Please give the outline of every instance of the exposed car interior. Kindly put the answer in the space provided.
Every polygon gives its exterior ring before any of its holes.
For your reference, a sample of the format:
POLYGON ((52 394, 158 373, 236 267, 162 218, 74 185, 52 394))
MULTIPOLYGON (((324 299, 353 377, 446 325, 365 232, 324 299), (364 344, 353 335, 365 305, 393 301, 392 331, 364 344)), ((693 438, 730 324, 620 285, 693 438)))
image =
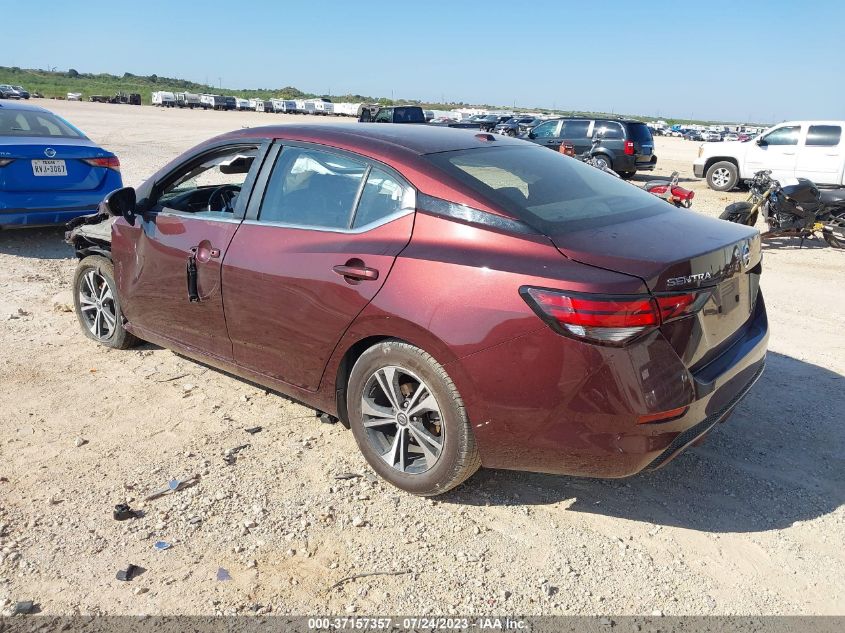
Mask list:
POLYGON ((208 214, 212 217, 233 213, 240 190, 253 164, 258 148, 240 148, 216 154, 190 166, 187 170, 176 175, 170 183, 166 185, 156 204, 158 210, 165 209, 189 213, 195 215, 208 214))

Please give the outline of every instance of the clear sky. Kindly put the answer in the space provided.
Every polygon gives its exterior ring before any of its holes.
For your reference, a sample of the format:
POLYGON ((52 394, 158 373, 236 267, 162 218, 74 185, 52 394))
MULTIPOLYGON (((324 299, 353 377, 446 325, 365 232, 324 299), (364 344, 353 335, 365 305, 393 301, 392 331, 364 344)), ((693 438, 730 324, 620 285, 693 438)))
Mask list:
POLYGON ((361 0, 131 0, 0 0, 0 64, 14 66, 176 77, 234 88, 295 86, 307 92, 455 101, 723 120, 769 122, 795 118, 845 118, 845 4, 844 0, 663 2, 606 1, 568 2, 361 0))

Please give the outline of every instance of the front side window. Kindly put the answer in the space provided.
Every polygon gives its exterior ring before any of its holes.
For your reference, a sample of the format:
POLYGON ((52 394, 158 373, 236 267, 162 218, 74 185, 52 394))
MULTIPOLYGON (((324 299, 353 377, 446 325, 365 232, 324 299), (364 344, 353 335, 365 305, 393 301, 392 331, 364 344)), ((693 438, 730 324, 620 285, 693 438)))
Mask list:
POLYGON ((839 145, 841 138, 841 127, 829 125, 811 125, 809 128, 806 141, 806 146, 835 146, 839 145))
POLYGON ((382 109, 378 111, 378 112, 373 122, 380 123, 391 123, 393 111, 390 109, 382 109))
POLYGON ((268 181, 258 217, 259 221, 284 223, 289 225, 333 229, 349 229, 353 209, 366 169, 365 164, 343 156, 317 150, 294 147, 285 147, 279 156, 268 181))
POLYGON ((534 138, 553 138, 557 136, 557 131, 560 125, 561 121, 549 121, 536 126, 532 132, 534 138))
POLYGON ((259 148, 252 146, 240 146, 214 152, 176 172, 165 185, 156 203, 156 208, 160 210, 166 209, 221 218, 221 213, 230 214, 234 212, 235 205, 243 185, 253 165, 259 148))
POLYGON ((784 126, 773 130, 762 139, 766 145, 797 145, 800 131, 800 126, 784 126))

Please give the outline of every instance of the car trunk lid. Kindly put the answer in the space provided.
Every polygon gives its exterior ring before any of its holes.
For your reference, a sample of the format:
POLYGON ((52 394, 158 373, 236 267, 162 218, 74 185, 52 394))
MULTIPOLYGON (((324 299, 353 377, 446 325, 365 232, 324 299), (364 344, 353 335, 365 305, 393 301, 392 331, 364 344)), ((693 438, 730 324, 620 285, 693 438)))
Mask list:
POLYGON ((550 236, 560 253, 576 261, 605 269, 636 276, 643 280, 651 293, 657 295, 695 293, 700 297, 700 308, 696 313, 694 327, 679 328, 675 323, 664 324, 662 329, 678 352, 690 365, 729 342, 748 320, 753 310, 758 290, 762 256, 759 232, 751 228, 698 215, 692 212, 678 210, 649 217, 601 227, 561 233, 550 236))
POLYGON ((109 168, 89 165, 84 159, 104 158, 113 156, 90 141, 75 139, 72 144, 67 144, 57 139, 53 141, 43 138, 15 138, 11 143, 3 145, 0 154, 0 162, 6 163, 0 170, 0 191, 14 192, 29 191, 79 191, 96 190, 101 186, 109 168))

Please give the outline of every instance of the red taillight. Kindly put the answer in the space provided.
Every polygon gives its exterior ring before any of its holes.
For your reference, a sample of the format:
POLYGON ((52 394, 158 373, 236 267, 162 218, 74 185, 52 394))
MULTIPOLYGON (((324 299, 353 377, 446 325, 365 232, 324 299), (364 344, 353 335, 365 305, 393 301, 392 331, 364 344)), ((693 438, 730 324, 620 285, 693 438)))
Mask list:
POLYGON ((693 313, 699 304, 697 300, 698 295, 691 293, 653 296, 606 296, 564 292, 537 288, 525 287, 520 290, 523 297, 540 317, 559 333, 606 344, 622 344, 649 330, 659 327, 663 323, 693 313))
POLYGON ((632 140, 627 140, 626 142, 625 140, 624 153, 627 155, 633 155, 635 154, 635 150, 634 143, 632 140))
POLYGON ((119 159, 115 156, 110 157, 81 159, 86 163, 93 167, 100 167, 112 169, 116 171, 120 171, 120 164, 119 159))

